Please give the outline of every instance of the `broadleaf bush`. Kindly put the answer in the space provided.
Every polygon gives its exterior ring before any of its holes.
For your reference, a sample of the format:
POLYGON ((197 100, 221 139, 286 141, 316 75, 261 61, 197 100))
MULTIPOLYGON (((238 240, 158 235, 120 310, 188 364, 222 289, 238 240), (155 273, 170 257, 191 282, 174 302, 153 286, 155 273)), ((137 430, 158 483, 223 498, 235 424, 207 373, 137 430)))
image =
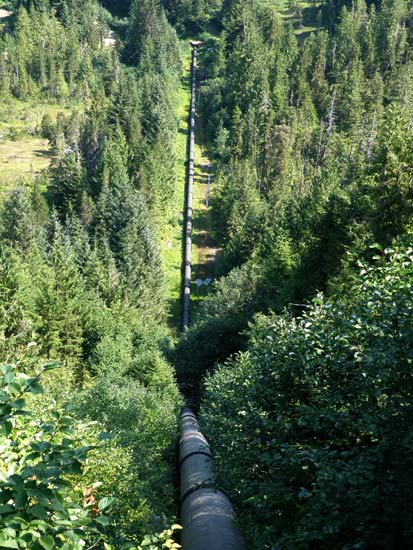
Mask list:
POLYGON ((105 522, 103 514, 93 512, 82 491, 75 481, 83 472, 89 452, 94 445, 82 440, 89 426, 76 423, 63 407, 54 404, 53 409, 46 405, 43 416, 33 415, 28 405, 31 395, 42 393, 41 377, 44 372, 55 368, 57 364, 45 364, 36 376, 23 373, 17 365, 4 365, 0 367, 0 547, 21 549, 44 550, 59 548, 66 550, 76 550, 85 546, 87 540, 101 540, 101 527, 105 522))
POLYGON ((374 549, 407 548, 412 540, 413 511, 409 489, 413 483, 412 453, 413 441, 413 234, 409 234, 391 249, 386 249, 375 258, 375 264, 361 265, 346 294, 325 299, 320 295, 301 319, 261 314, 250 327, 248 349, 207 377, 201 418, 206 434, 214 446, 220 483, 232 496, 251 549, 374 549))

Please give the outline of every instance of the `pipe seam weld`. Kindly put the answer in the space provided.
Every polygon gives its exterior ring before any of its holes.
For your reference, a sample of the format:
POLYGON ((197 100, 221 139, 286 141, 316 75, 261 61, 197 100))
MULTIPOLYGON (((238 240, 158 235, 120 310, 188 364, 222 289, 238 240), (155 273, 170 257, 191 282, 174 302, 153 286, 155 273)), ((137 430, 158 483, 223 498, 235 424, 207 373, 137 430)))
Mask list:
POLYGON ((230 499, 229 495, 222 489, 217 487, 216 483, 211 481, 210 483, 206 481, 198 484, 194 486, 187 490, 180 500, 179 515, 183 505, 185 501, 190 495, 199 490, 206 489, 211 489, 215 493, 220 493, 225 496, 229 501, 230 499))
POLYGON ((194 451, 189 453, 183 458, 182 458, 179 464, 179 468, 180 470, 182 466, 185 461, 189 458, 195 455, 203 455, 208 457, 212 459, 212 454, 205 451, 194 451))

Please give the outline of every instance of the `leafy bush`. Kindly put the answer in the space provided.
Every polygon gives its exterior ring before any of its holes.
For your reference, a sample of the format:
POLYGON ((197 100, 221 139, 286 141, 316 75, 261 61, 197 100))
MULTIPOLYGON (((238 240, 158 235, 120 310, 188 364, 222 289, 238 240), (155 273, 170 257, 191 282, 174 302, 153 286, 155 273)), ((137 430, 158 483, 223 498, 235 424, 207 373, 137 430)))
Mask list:
MULTIPOLYGON (((151 535, 146 535, 143 540, 141 544, 137 547, 127 546, 128 550, 148 550, 177 549, 182 547, 173 540, 174 532, 182 528, 179 524, 173 524, 170 528, 166 529, 159 534, 151 535)), ((115 548, 105 543, 104 550, 115 550, 115 548)))
POLYGON ((249 349, 208 377, 201 418, 206 434, 214 444, 220 483, 229 490, 239 510, 239 517, 251 549, 375 549, 408 548, 412 539, 413 517, 409 491, 413 481, 411 457, 413 442, 413 234, 409 233, 393 250, 384 250, 373 265, 363 265, 360 272, 354 276, 347 294, 325 301, 320 296, 301 320, 272 316, 258 316, 250 330, 249 349))
POLYGON ((263 307, 259 294, 260 282, 260 275, 255 268, 245 264, 243 267, 234 269, 225 277, 218 280, 214 287, 215 292, 207 297, 201 308, 199 315, 189 329, 180 340, 175 349, 175 362, 179 379, 186 383, 197 384, 205 371, 213 366, 216 361, 223 361, 232 353, 244 348, 245 344, 245 337, 241 334, 256 311, 263 307))
POLYGON ((61 407, 48 412, 41 418, 32 416, 26 405, 26 395, 42 393, 40 382, 41 373, 57 366, 50 364, 44 366, 37 376, 31 377, 22 373, 14 365, 3 365, 0 370, 0 547, 7 548, 38 550, 50 550, 56 548, 76 550, 84 546, 86 538, 93 536, 95 540, 100 539, 100 529, 108 520, 99 513, 111 503, 110 499, 100 500, 93 515, 90 506, 86 503, 81 490, 75 484, 75 480, 83 471, 91 446, 82 442, 82 433, 87 427, 78 425, 75 433, 72 420, 61 407))
POLYGON ((111 525, 106 530, 110 543, 116 548, 136 546, 147 533, 163 531, 170 523, 169 518, 175 514, 175 500, 173 480, 178 413, 181 406, 181 399, 169 367, 169 373, 165 371, 161 386, 155 376, 148 388, 139 383, 125 378, 116 382, 103 378, 97 381, 94 387, 85 391, 75 398, 77 414, 85 419, 97 421, 101 428, 111 433, 112 437, 105 447, 93 451, 86 475, 86 485, 90 486, 97 478, 101 483, 96 494, 97 499, 112 494, 116 499, 116 506, 113 512, 111 525), (169 376, 170 384, 166 385, 169 376))
POLYGON ((105 549, 122 548, 132 550, 170 548, 180 547, 173 539, 174 532, 181 527, 175 524, 156 529, 160 533, 148 535, 153 501, 158 500, 158 510, 167 509, 167 498, 172 509, 171 484, 166 484, 168 473, 166 465, 162 465, 161 455, 165 445, 165 439, 170 442, 170 430, 175 428, 173 407, 168 411, 168 401, 155 411, 156 396, 146 396, 144 388, 130 387, 129 398, 120 389, 110 386, 101 406, 107 406, 105 419, 118 432, 106 445, 87 444, 82 441, 85 437, 96 443, 98 438, 93 423, 80 422, 69 416, 66 410, 44 394, 40 381, 41 373, 54 369, 57 364, 46 364, 36 376, 24 375, 17 366, 3 365, 0 371, 0 548, 47 550, 58 548, 66 550, 78 550, 87 544, 105 549), (109 516, 102 515, 103 511, 110 508, 115 500, 109 493, 112 489, 117 493, 116 512, 109 516), (118 534, 129 530, 135 545, 118 534), (128 427, 134 416, 136 429, 128 433, 128 427), (157 432, 157 437, 150 438, 149 425, 157 432), (158 480, 157 493, 152 495, 156 475, 158 480), (145 425, 140 415, 149 416, 145 425))

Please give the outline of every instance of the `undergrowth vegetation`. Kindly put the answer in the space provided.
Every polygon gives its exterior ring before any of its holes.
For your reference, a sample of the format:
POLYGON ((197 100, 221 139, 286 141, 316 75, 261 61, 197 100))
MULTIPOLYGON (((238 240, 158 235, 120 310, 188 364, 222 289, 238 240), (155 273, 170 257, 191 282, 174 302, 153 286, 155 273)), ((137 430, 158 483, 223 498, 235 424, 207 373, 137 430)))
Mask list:
MULTIPOLYGON (((0 228, 0 462, 0 547, 34 550, 96 548, 104 550, 177 548, 175 446, 179 411, 183 403, 174 374, 200 410, 202 423, 216 456, 219 483, 232 496, 250 550, 356 550, 408 548, 412 538, 412 415, 413 161, 413 8, 411 0, 266 1, 256 0, 104 0, 10 0, 1 4, 0 43, 0 162, 1 205, 0 228), (194 313, 190 329, 178 339, 173 331, 178 327, 186 118, 190 90, 186 77, 190 38, 200 37, 197 124, 214 165, 208 217, 200 220, 193 242, 214 241, 216 279, 194 313)), ((205 259, 200 253, 197 268, 201 274, 205 259)))
POLYGON ((5 412, 1 443, 9 453, 1 467, 2 489, 0 515, 0 546, 10 548, 141 548, 175 548, 175 444, 178 412, 182 404, 173 369, 163 353, 171 346, 167 315, 165 275, 160 240, 173 212, 175 186, 176 86, 182 71, 178 40, 163 11, 152 3, 133 2, 129 19, 120 22, 95 1, 73 2, 12 2, 12 14, 2 22, 0 44, 1 98, 11 111, 4 123, 15 131, 27 132, 18 111, 31 104, 46 105, 41 117, 37 117, 33 131, 46 142, 52 163, 38 176, 26 181, 8 181, 9 190, 1 204, 0 246, 0 360, 18 366, 4 370, 4 382, 11 385, 13 399, 1 394, 18 412, 5 412), (27 419, 15 380, 35 378, 38 364, 57 362, 61 367, 44 377, 44 394, 27 400, 27 419), (50 427, 54 416, 69 409, 63 429, 50 427), (103 44, 111 25, 120 32, 112 47, 103 44), (10 491, 20 491, 19 474, 30 491, 26 500, 10 491), (101 515, 102 503, 112 503, 107 516, 101 515), (39 465, 34 452, 39 452, 45 471, 39 465))
POLYGON ((345 293, 325 299, 318 296, 299 320, 286 316, 258 315, 248 331, 248 350, 220 367, 206 379, 201 418, 219 465, 219 482, 231 493, 251 548, 291 549, 312 548, 407 548, 412 536, 412 514, 409 490, 413 473, 411 465, 413 398, 413 327, 413 236, 410 231, 393 249, 387 249, 376 256, 373 265, 363 264, 349 282, 345 293))

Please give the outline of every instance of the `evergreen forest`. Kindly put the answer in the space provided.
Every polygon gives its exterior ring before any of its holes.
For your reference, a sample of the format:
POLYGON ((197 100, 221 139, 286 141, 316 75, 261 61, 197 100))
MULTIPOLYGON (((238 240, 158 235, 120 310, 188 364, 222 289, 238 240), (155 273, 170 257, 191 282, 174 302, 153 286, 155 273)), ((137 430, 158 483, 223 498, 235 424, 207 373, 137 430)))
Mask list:
POLYGON ((180 548, 179 487, 177 449, 180 412, 186 402, 196 411, 215 458, 217 483, 231 497, 248 550, 407 550, 413 546, 413 182, 413 0, 9 0, 0 2, 0 548, 36 550, 155 550, 180 548), (196 92, 196 127, 190 327, 181 331, 190 83, 191 45, 193 39, 200 40, 196 92))

